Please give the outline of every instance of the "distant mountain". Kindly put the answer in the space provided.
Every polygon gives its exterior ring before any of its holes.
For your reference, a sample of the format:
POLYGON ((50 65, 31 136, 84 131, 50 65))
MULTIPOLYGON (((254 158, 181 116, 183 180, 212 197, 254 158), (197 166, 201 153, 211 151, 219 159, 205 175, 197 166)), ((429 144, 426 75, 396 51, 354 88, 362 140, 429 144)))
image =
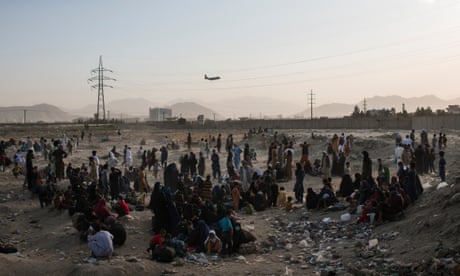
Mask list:
MULTIPOLYGON (((433 111, 440 109, 445 109, 448 105, 455 104, 460 104, 460 97, 452 100, 447 100, 441 99, 436 96, 432 95, 426 95, 419 97, 414 97, 406 98, 396 95, 381 97, 383 96, 377 96, 369 98, 366 98, 367 109, 395 108, 397 112, 402 112, 402 106, 404 103, 406 111, 410 112, 414 112, 418 107, 426 107, 430 106, 433 111)), ((358 106, 362 109, 363 104, 364 100, 358 103, 358 106)))
MULTIPOLYGON (((401 112, 403 103, 407 112, 414 112, 419 107, 429 107, 434 111, 447 108, 447 105, 460 104, 460 98, 457 98, 449 100, 444 100, 432 95, 427 95, 419 97, 414 97, 406 98, 395 95, 390 96, 377 96, 366 98, 366 110, 377 109, 388 109, 395 108, 397 112, 401 112)), ((353 111, 355 106, 358 106, 362 111, 364 104, 364 100, 354 104, 345 104, 335 103, 318 106, 313 109, 315 118, 324 116, 329 117, 341 117, 350 115, 353 111)), ((294 117, 303 117, 310 118, 310 109, 306 109, 294 115, 294 117)))
POLYGON ((180 103, 176 103, 167 107, 172 109, 172 116, 182 117, 191 120, 196 120, 198 115, 204 115, 205 118, 213 120, 214 118, 217 120, 222 120, 225 118, 215 111, 197 103, 193 102, 182 102, 180 103))
MULTIPOLYGON (((313 108, 313 116, 314 118, 323 117, 328 117, 332 118, 337 117, 341 117, 349 115, 353 112, 354 108, 355 105, 351 104, 336 103, 332 103, 330 104, 326 104, 318 106, 313 108)), ((299 113, 294 115, 293 117, 308 118, 312 117, 311 116, 311 109, 309 108, 299 113)))
MULTIPOLYGON (((110 118, 121 118, 134 117, 147 118, 149 115, 149 108, 158 107, 168 107, 172 109, 173 115, 178 117, 182 114, 184 118, 195 120, 198 115, 202 114, 209 119, 213 119, 215 114, 217 120, 229 118, 247 117, 258 118, 277 117, 290 118, 295 117, 310 118, 310 108, 302 109, 302 107, 307 105, 307 101, 295 103, 268 97, 247 97, 224 98, 220 101, 206 102, 201 99, 178 99, 172 100, 166 103, 156 103, 144 98, 129 98, 107 102, 106 109, 109 113, 110 118), (294 113, 297 110, 301 111, 294 113)), ((395 108, 398 113, 402 110, 402 105, 405 104, 405 109, 409 112, 415 111, 417 107, 425 107, 430 106, 432 110, 443 109, 452 104, 460 104, 460 98, 448 100, 444 100, 432 95, 417 97, 406 98, 396 95, 391 96, 378 96, 366 98, 366 106, 368 110, 372 109, 395 108)), ((339 117, 351 115, 356 105, 363 110, 363 100, 355 104, 334 103, 321 105, 314 107, 313 117, 339 117)), ((86 117, 92 117, 96 112, 96 105, 89 105, 85 107, 77 110, 69 110, 68 113, 86 117)))
POLYGON ((260 97, 246 96, 244 97, 239 97, 223 99, 219 101, 210 102, 206 104, 216 110, 227 118, 242 117, 262 118, 279 116, 283 117, 287 117, 292 114, 293 110, 299 110, 305 105, 299 104, 294 104, 283 100, 275 99, 268 97, 260 97))
MULTIPOLYGON (((106 103, 106 110, 109 114, 109 117, 114 118, 134 116, 145 117, 149 117, 149 108, 157 107, 158 105, 144 98, 127 98, 125 99, 115 100, 106 103)), ((81 116, 87 117, 91 117, 95 114, 97 110, 97 106, 95 105, 88 105, 80 109, 70 110, 69 109, 69 113, 75 114, 81 116)))
MULTIPOLYGON (((144 98, 127 98, 125 99, 116 100, 106 103, 106 110, 109 114, 109 118, 121 118, 134 117, 147 118, 149 115, 149 108, 162 107, 171 108, 173 115, 179 117, 182 113, 182 117, 187 119, 196 120, 198 115, 202 114, 209 119, 213 119, 215 113, 216 120, 221 120, 225 118, 215 111, 204 106, 191 101, 182 101, 179 99, 172 101, 168 104, 162 104, 154 103, 144 98)), ((86 117, 92 117, 96 112, 97 105, 88 105, 80 109, 72 110, 68 111, 70 113, 86 117)))
POLYGON ((39 105, 26 106, 22 106, 0 107, 0 123, 20 123, 24 122, 24 115, 27 123, 34 122, 69 122, 73 120, 75 116, 63 111, 57 107, 52 105, 46 104, 37 104, 39 105))

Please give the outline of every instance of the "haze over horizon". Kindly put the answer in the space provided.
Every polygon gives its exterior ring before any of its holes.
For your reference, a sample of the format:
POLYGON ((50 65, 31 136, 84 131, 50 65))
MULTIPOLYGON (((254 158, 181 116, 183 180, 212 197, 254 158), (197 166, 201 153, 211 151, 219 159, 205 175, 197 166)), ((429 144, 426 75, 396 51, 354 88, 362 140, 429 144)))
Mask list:
POLYGON ((68 109, 77 109, 97 102, 97 91, 89 88, 90 71, 98 66, 99 55, 103 56, 104 66, 114 71, 110 76, 118 80, 112 83, 114 89, 105 89, 106 102, 126 98, 145 98, 160 105, 181 99, 207 103, 245 97, 267 97, 289 102, 297 106, 308 101, 307 93, 313 90, 316 105, 331 103, 355 104, 365 97, 396 95, 411 97, 433 94, 443 99, 458 97, 460 58, 460 1, 439 0, 375 1, 356 0, 352 1, 249 1, 151 1, 81 1, 75 2, 45 1, 13 1, 0 4, 0 28, 3 42, 0 48, 0 74, 2 106, 48 103, 68 109), (202 77, 206 73, 210 76, 221 76, 219 81, 207 81, 202 77))

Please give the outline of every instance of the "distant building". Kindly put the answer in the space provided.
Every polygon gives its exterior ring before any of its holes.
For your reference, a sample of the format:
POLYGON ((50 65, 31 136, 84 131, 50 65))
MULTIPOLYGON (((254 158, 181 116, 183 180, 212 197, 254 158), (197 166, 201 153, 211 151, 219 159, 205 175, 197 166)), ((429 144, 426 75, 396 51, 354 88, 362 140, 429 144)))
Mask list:
POLYGON ((447 110, 448 113, 451 114, 460 114, 460 106, 458 105, 448 105, 447 110))
POLYGON ((172 117, 172 110, 168 108, 150 108, 149 111, 149 120, 152 121, 165 121, 172 117))

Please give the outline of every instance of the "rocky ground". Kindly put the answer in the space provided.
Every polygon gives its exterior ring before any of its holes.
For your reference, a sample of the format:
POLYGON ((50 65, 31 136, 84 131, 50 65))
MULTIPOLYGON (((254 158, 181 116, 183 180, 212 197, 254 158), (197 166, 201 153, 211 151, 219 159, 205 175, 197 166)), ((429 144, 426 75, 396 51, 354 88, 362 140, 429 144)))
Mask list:
MULTIPOLYGON (((108 260, 99 260, 95 263, 84 262, 90 253, 85 243, 81 243, 67 212, 47 208, 41 209, 38 200, 23 189, 23 177, 14 178, 10 170, 0 173, 0 238, 18 248, 20 252, 13 254, 0 254, 3 275, 29 275, 36 274, 63 275, 134 275, 138 273, 149 273, 153 275, 363 275, 459 275, 460 253, 460 197, 459 164, 460 156, 458 132, 448 131, 447 168, 447 186, 438 189, 439 178, 433 175, 422 176, 425 192, 416 203, 406 209, 402 219, 377 226, 366 224, 354 224, 355 216, 350 221, 342 222, 339 217, 347 211, 308 211, 300 205, 290 212, 275 208, 249 215, 242 211, 238 213, 242 226, 256 235, 259 250, 257 254, 243 255, 222 259, 199 256, 177 259, 173 264, 162 264, 151 261, 146 250, 151 233, 151 211, 133 212, 132 219, 122 221, 128 233, 127 243, 116 250, 116 256, 108 260)), ((121 151, 123 144, 131 145, 135 153, 142 139, 146 140, 145 148, 160 147, 165 135, 184 142, 187 131, 176 132, 153 129, 141 126, 123 128, 123 136, 121 140, 116 135, 117 126, 90 128, 93 135, 92 142, 84 141, 78 152, 67 158, 67 162, 78 164, 85 162, 94 148, 103 156, 114 144, 121 151), (99 142, 102 136, 110 139, 104 142, 99 142)), ((355 139, 350 160, 354 171, 360 171, 362 149, 368 150, 372 159, 382 158, 391 168, 394 174, 395 166, 391 164, 394 141, 392 134, 396 131, 361 130, 352 133, 355 139)), ((0 133, 0 139, 23 139, 29 135, 37 140, 41 136, 59 138, 64 131, 68 135, 79 134, 80 128, 73 126, 55 126, 51 127, 4 127, 0 133)), ((296 137, 298 143, 307 140, 311 145, 312 158, 318 158, 332 135, 342 131, 315 131, 316 140, 311 139, 311 131, 291 130, 282 132, 296 137)), ((251 146, 256 148, 259 161, 254 163, 256 167, 264 168, 266 157, 266 137, 259 136, 250 140, 251 146)), ((320 188, 320 177, 306 176, 305 187, 320 188)), ((191 132, 195 140, 218 133, 214 131, 191 132)), ((170 161, 178 161, 178 156, 186 150, 182 147, 176 151, 170 151, 170 161)), ((288 192, 292 191, 293 181, 282 183, 288 192)), ((44 167, 45 163, 38 154, 34 164, 44 167)), ((242 130, 233 130, 237 140, 242 140, 242 130)), ((69 185, 66 180, 58 184, 62 187, 69 185)), ((334 178, 333 183, 338 187, 340 179, 334 178)), ((149 184, 156 180, 149 174, 149 184)), ((224 137, 231 132, 222 131, 224 137)), ((299 159, 297 150, 295 160, 299 159)), ((404 134, 409 131, 399 131, 404 134)))

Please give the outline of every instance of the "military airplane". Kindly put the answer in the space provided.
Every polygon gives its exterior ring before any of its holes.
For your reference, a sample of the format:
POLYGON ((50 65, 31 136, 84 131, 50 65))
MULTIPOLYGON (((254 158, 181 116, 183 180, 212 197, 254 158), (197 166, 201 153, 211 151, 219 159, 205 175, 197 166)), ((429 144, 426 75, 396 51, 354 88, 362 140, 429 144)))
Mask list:
POLYGON ((206 73, 204 76, 204 79, 212 81, 217 80, 221 79, 220 78, 219 76, 212 77, 208 77, 206 73))

